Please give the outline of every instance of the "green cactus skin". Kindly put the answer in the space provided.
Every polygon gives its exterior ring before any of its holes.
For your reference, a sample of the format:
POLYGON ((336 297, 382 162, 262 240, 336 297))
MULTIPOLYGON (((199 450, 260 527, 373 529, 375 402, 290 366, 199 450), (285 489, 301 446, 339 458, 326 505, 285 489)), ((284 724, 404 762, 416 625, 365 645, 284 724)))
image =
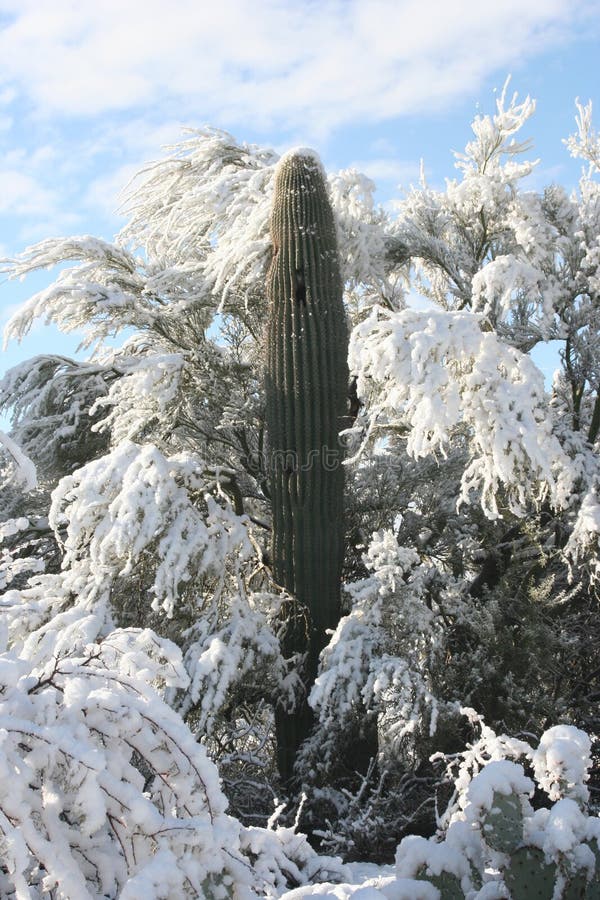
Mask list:
POLYGON ((510 891, 512 900, 552 900, 557 873, 556 865, 552 863, 546 863, 544 855, 540 849, 528 846, 524 846, 516 850, 511 856, 510 863, 504 873, 505 882, 510 891))
POLYGON ((600 847, 597 841, 594 839, 589 843, 595 857, 595 871, 591 881, 587 884, 586 900, 600 900, 600 847))
MULTIPOLYGON (((275 580, 295 598, 296 609, 288 619, 285 653, 307 653, 305 681, 308 692, 316 676, 319 653, 327 641, 326 630, 336 627, 340 614, 340 591, 343 554, 343 455, 338 435, 344 424, 348 383, 347 349, 348 339, 334 217, 320 163, 310 151, 293 151, 281 159, 276 172, 271 223, 273 256, 267 279, 269 310, 266 370, 266 416, 270 453, 270 486, 273 514, 272 563, 275 580)), ((276 715, 279 771, 286 782, 291 776, 298 748, 310 730, 311 714, 306 702, 289 714, 278 708, 276 715)))
POLYGON ((523 815, 520 797, 515 793, 508 795, 495 792, 493 796, 491 808, 486 814, 482 821, 483 829, 483 840, 494 850, 508 854, 513 853, 522 842, 523 834, 523 815))
POLYGON ((448 872, 442 871, 440 875, 426 874, 426 867, 423 867, 417 874, 416 879, 422 881, 427 881, 440 891, 440 900, 464 900, 465 895, 461 887, 459 879, 453 874, 448 872))
POLYGON ((572 876, 563 889, 561 897, 561 900, 586 900, 593 895, 588 892, 587 887, 587 881, 585 872, 579 872, 572 876))
POLYGON ((588 884, 586 888, 586 892, 582 896, 587 900, 600 900, 600 880, 594 879, 588 884))

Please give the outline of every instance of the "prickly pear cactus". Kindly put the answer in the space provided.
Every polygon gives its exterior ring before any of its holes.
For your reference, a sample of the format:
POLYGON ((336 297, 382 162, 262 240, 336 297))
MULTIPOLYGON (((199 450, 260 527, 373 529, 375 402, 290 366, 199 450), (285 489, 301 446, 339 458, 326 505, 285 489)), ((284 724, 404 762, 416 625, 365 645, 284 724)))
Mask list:
MULTIPOLYGON (((395 855, 398 878, 427 881, 437 889, 441 900, 458 900, 461 884, 467 898, 505 897, 515 900, 600 900, 600 819, 588 811, 587 773, 592 766, 591 741, 588 735, 573 726, 553 726, 541 736, 538 751, 520 741, 519 756, 532 762, 530 770, 539 785, 555 802, 549 807, 534 809, 526 797, 533 796, 536 784, 525 771, 523 764, 514 762, 514 750, 504 735, 501 747, 492 732, 473 748, 501 757, 490 761, 469 779, 461 769, 455 785, 456 793, 446 815, 449 820, 443 831, 429 839, 409 835, 402 840, 395 855), (552 796, 561 778, 564 782, 564 796, 552 796)), ((465 756, 471 765, 472 747, 465 756)))
POLYGON ((584 894, 585 900, 600 900, 600 880, 594 880, 588 884, 586 888, 586 893, 584 894))
POLYGON ((493 796, 492 806, 482 820, 483 837, 488 846, 497 851, 508 854, 513 853, 518 847, 522 841, 523 835, 523 814, 521 802, 519 795, 515 793, 508 795, 495 792, 493 796))
MULTIPOLYGON (((308 689, 316 676, 319 652, 326 643, 326 630, 335 627, 339 619, 341 573, 343 554, 343 455, 338 436, 344 424, 348 383, 347 348, 348 341, 334 219, 321 164, 311 151, 297 150, 283 156, 276 171, 271 225, 273 256, 267 280, 269 314, 265 387, 273 526, 272 550, 274 577, 295 599, 296 607, 289 612, 285 652, 307 654, 305 681, 308 689)), ((283 779, 290 778, 296 753, 311 725, 309 706, 305 702, 290 714, 279 709, 277 716, 278 765, 283 779)))
POLYGON ((592 880, 587 884, 585 896, 586 900, 600 900, 600 847, 596 839, 591 840, 589 845, 595 857, 595 871, 592 880))
POLYGON ((426 870, 424 867, 417 875, 417 880, 426 881, 430 883, 440 891, 440 900, 464 900, 465 895, 461 887, 459 879, 453 874, 448 872, 443 872, 439 875, 427 874, 426 870))
POLYGON ((593 894, 588 893, 588 885, 585 872, 579 872, 572 875, 565 885, 562 892, 561 900, 588 900, 593 894))
POLYGON ((512 900, 552 900, 557 873, 557 866, 552 863, 546 863, 544 854, 539 848, 525 846, 518 849, 511 855, 510 862, 504 873, 505 882, 509 889, 512 900))
POLYGON ((504 872, 504 878, 514 900, 526 900, 530 898, 553 898, 558 880, 563 887, 559 887, 561 900, 579 900, 593 898, 600 900, 600 887, 598 862, 600 857, 596 854, 596 873, 593 880, 589 881, 585 870, 574 871, 565 860, 559 867, 554 863, 547 863, 541 850, 531 846, 523 846, 523 811, 520 799, 516 793, 505 795, 496 792, 493 796, 492 806, 482 820, 483 837, 489 848, 510 855, 510 861, 504 872))

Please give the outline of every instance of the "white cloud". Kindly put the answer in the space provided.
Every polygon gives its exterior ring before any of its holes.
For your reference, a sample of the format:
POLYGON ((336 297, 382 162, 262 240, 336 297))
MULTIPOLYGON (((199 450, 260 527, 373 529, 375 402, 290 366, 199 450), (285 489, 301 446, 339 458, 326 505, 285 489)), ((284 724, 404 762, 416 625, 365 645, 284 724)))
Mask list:
POLYGON ((50 190, 46 189, 29 175, 15 169, 8 169, 0 170, 0 216, 6 215, 25 216, 45 214, 55 206, 56 198, 50 190))
POLYGON ((378 184, 385 181, 392 182, 396 185, 416 184, 420 176, 420 163, 400 160, 393 156, 383 156, 351 162, 350 166, 365 174, 378 184))
POLYGON ((9 105, 16 97, 16 93, 14 89, 10 88, 4 88, 0 90, 0 106, 9 105))
POLYGON ((12 253, 25 242, 29 243, 51 234, 56 234, 76 228, 80 218, 72 198, 78 192, 74 185, 61 183, 63 161, 55 148, 42 145, 30 151, 22 147, 4 150, 0 167, 0 236, 12 253))
POLYGON ((491 71, 505 73, 515 62, 567 37, 585 14, 598 9, 597 0, 527 0, 502 0, 486 5, 477 0, 359 0, 218 0, 97 0, 94 4, 71 0, 42 3, 37 0, 4 1, 2 5, 11 22, 0 35, 0 78, 32 103, 38 114, 87 116, 139 107, 161 109, 164 116, 174 102, 183 115, 264 128, 275 125, 318 134, 355 120, 380 121, 406 113, 440 107, 477 86, 491 71))

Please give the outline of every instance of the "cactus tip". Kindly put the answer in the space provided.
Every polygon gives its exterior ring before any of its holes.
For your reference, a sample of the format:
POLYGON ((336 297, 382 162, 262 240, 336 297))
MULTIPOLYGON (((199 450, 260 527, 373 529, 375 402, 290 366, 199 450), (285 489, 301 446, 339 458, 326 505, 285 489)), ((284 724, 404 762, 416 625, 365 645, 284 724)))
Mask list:
POLYGON ((299 146, 286 151, 279 159, 276 167, 276 171, 292 160, 297 160, 302 159, 307 164, 314 168, 317 168, 321 173, 325 181, 326 179, 325 171, 318 153, 310 148, 299 146))

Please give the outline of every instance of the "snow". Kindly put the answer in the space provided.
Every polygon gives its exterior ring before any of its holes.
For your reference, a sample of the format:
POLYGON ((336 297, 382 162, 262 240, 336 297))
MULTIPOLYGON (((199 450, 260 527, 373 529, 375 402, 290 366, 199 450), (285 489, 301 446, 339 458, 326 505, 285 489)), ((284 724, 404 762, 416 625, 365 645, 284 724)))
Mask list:
POLYGON ((13 558, 10 553, 3 550, 0 556, 0 589, 3 590, 16 578, 21 575, 27 573, 39 573, 44 571, 45 567, 45 563, 43 559, 32 557, 25 557, 13 558))
POLYGON ((362 878, 358 865, 355 869, 353 881, 335 884, 326 882, 294 889, 281 895, 281 900, 300 900, 307 897, 319 897, 331 900, 398 900, 439 900, 440 893, 432 884, 407 878, 398 878, 386 873, 389 867, 378 867, 378 874, 362 878))
POLYGON ((233 512, 218 505, 211 496, 206 495, 207 516, 203 516, 190 501, 186 486, 196 487, 201 462, 183 455, 166 459, 154 445, 141 446, 123 440, 113 452, 79 469, 74 475, 63 478, 53 494, 49 520, 53 528, 60 528, 60 517, 66 515, 68 520, 63 567, 75 566, 81 561, 93 577, 96 594, 113 578, 130 573, 135 562, 149 546, 156 547, 157 563, 152 589, 155 607, 171 615, 181 582, 189 580, 191 571, 202 572, 212 569, 220 569, 224 555, 235 552, 242 560, 253 553, 244 524, 233 512))
POLYGON ((534 773, 537 780, 553 801, 561 797, 569 797, 581 803, 589 800, 589 792, 585 784, 591 764, 591 741, 587 734, 574 726, 566 725, 558 725, 549 729, 544 733, 532 758, 534 773))
POLYGON ((469 862, 451 846, 441 843, 436 843, 419 836, 410 835, 402 840, 397 850, 396 857, 396 870, 399 877, 410 878, 416 877, 423 869, 426 874, 438 876, 445 872, 452 874, 459 880, 465 892, 469 889, 471 884, 469 862))
POLYGON ((431 571, 414 550, 400 546, 394 534, 388 529, 373 534, 363 560, 371 576, 345 586, 353 602, 351 612, 340 620, 321 658, 321 671, 314 684, 308 701, 319 716, 320 758, 327 762, 329 736, 359 709, 379 715, 380 751, 394 754, 394 747, 407 735, 424 726, 434 733, 439 706, 420 662, 426 652, 435 653, 435 616, 427 604, 424 586, 431 571), (393 637, 389 633, 387 623, 392 620, 394 624, 393 637), (402 647, 403 657, 397 654, 398 645, 402 647))
MULTIPOLYGON (((538 323, 540 330, 540 338, 547 339, 550 335, 553 322, 553 311, 560 292, 559 286, 553 291, 550 284, 541 277, 539 268, 529 261, 508 255, 500 255, 481 269, 473 278, 473 309, 477 312, 509 319, 514 309, 515 296, 519 296, 519 302, 532 304, 540 308, 538 323)), ((528 236, 521 232, 520 237, 522 242, 528 240, 528 236)))
POLYGON ((565 549, 565 553, 575 567, 582 560, 589 558, 589 571, 594 581, 600 579, 600 564, 598 560, 598 553, 600 529, 600 502, 598 496, 598 487, 595 482, 584 495, 565 549))
POLYGON ((380 418, 392 426, 408 428, 407 452, 417 459, 436 452, 445 455, 453 432, 462 424, 469 443, 471 460, 462 477, 461 502, 469 502, 471 492, 478 492, 483 510, 492 518, 500 515, 495 498, 501 485, 506 489, 513 513, 522 514, 531 495, 543 496, 548 493, 555 504, 566 504, 573 480, 569 460, 554 433, 547 412, 543 377, 529 357, 499 340, 496 334, 482 330, 479 315, 463 312, 405 310, 396 314, 376 307, 368 318, 352 331, 349 353, 350 369, 358 374, 358 394, 370 400, 372 422, 380 418))
POLYGON ((576 120, 577 126, 577 133, 569 137, 566 142, 572 156, 581 158, 587 161, 593 171, 600 171, 600 136, 593 126, 592 121, 592 103, 591 99, 585 106, 577 99, 576 104, 578 112, 576 120))
POLYGON ((526 796, 532 795, 535 786, 530 778, 525 777, 521 766, 509 760, 492 760, 474 778, 467 789, 464 801, 464 815, 466 821, 478 821, 481 817, 482 812, 492 810, 494 794, 508 795, 515 793, 526 796))
POLYGON ((310 148, 302 146, 297 146, 290 149, 282 154, 279 159, 275 168, 275 175, 291 161, 295 162, 299 160, 304 160, 319 172, 325 181, 327 177, 318 153, 310 148))
POLYGON ((35 465, 32 460, 27 457, 14 441, 4 432, 0 431, 0 445, 3 446, 13 459, 17 469, 17 479, 23 483, 25 490, 34 490, 37 485, 37 477, 35 465))
POLYGON ((18 517, 18 518, 6 520, 0 526, 0 540, 13 535, 28 528, 30 524, 28 517, 18 517))
POLYGON ((559 853, 567 853, 583 842, 586 836, 587 816, 583 814, 579 805, 573 800, 564 796, 553 805, 545 822, 544 831, 543 849, 548 857, 555 856, 559 853))
MULTIPOLYGON (((113 893, 115 880, 126 883, 124 864, 131 866, 133 852, 138 867, 145 866, 151 896, 158 896, 160 881, 168 875, 163 860, 170 859, 168 877, 176 892, 182 888, 183 870, 172 862, 180 857, 177 848, 187 846, 190 854, 189 874, 199 883, 213 871, 223 846, 235 855, 239 831, 235 822, 224 816, 225 805, 215 768, 176 715, 159 698, 144 678, 144 672, 160 673, 160 666, 144 650, 156 648, 165 659, 176 661, 176 648, 130 629, 79 651, 72 646, 70 655, 37 674, 24 657, 7 656, 22 668, 19 681, 11 673, 0 703, 0 769, 8 767, 11 776, 0 780, 0 810, 5 818, 1 829, 9 840, 9 867, 18 873, 31 873, 32 854, 44 862, 47 884, 58 883, 74 897, 84 897, 95 880, 91 870, 85 878, 77 861, 79 852, 96 863, 97 888, 113 893), (143 780, 130 761, 132 748, 146 761, 150 771, 165 773, 142 795, 143 780), (117 648, 134 650, 143 677, 126 675, 129 664, 127 653, 114 655, 117 648), (123 858, 113 851, 114 834, 108 824, 110 818, 116 825, 123 858), (103 861, 113 858, 110 876, 103 861), (21 833, 31 849, 23 853, 21 833)), ((227 868, 226 859, 217 868, 227 868)))
POLYGON ((119 359, 119 368, 123 376, 112 383, 107 394, 99 396, 90 409, 89 415, 93 416, 105 408, 109 408, 105 417, 93 426, 92 431, 110 430, 115 443, 134 439, 143 434, 148 422, 158 417, 163 418, 167 416, 170 407, 177 403, 185 359, 182 353, 166 354, 147 354, 140 358, 135 356, 119 359))

